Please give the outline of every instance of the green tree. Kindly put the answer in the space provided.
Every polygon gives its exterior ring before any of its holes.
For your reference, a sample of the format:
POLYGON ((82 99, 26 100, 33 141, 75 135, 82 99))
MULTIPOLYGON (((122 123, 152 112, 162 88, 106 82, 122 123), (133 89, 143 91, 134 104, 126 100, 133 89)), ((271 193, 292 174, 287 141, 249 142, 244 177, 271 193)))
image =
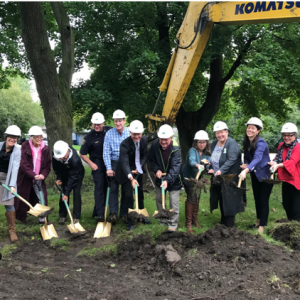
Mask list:
POLYGON ((34 125, 43 126, 44 124, 44 116, 43 111, 39 103, 33 102, 30 93, 30 88, 28 80, 18 77, 14 78, 11 78, 11 86, 7 89, 0 89, 0 104, 1 108, 0 113, 0 136, 3 137, 4 132, 8 125, 8 121, 10 120, 11 125, 14 124, 20 127, 22 134, 27 134, 30 127, 34 125))

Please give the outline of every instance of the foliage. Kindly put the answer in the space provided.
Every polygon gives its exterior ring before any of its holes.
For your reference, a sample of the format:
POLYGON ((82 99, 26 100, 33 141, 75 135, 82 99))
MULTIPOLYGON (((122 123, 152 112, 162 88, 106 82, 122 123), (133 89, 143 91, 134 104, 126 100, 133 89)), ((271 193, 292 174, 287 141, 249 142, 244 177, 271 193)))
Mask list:
POLYGON ((44 118, 42 109, 40 105, 32 100, 30 93, 30 86, 28 80, 18 77, 10 79, 11 83, 11 87, 7 89, 0 89, 0 104, 1 108, 0 113, 0 136, 3 136, 4 132, 7 127, 8 123, 9 118, 12 126, 14 124, 19 126, 23 134, 26 134, 31 126, 36 125, 42 126, 44 123, 44 118))

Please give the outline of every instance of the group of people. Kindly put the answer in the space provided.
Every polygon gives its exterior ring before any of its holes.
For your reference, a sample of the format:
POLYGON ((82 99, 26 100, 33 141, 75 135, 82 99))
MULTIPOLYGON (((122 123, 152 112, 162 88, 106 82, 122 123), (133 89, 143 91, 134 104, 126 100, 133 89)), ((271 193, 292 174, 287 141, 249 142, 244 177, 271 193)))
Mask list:
MULTIPOLYGON (((144 130, 143 123, 137 120, 131 122, 129 127, 125 127, 126 117, 124 111, 116 110, 113 115, 114 127, 105 126, 105 117, 98 112, 93 115, 91 121, 93 129, 85 136, 79 153, 64 141, 58 141, 54 144, 52 158, 48 147, 43 143, 43 133, 40 127, 34 125, 29 131, 30 139, 22 144, 21 148, 16 145, 17 140, 21 135, 20 129, 15 125, 9 126, 5 132, 5 141, 0 143, 0 180, 10 187, 10 193, 0 185, 0 204, 5 206, 11 241, 16 242, 15 219, 25 223, 28 207, 11 193, 17 191, 22 197, 29 200, 32 204, 41 203, 39 191, 39 181, 41 181, 44 201, 47 206, 47 193, 45 181, 51 170, 51 163, 56 176, 56 184, 61 187, 59 210, 59 225, 66 222, 67 213, 63 200, 69 201, 70 192, 73 191, 73 213, 74 223, 79 222, 81 215, 81 188, 85 171, 82 163, 83 159, 91 168, 95 186, 94 191, 95 204, 93 214, 99 222, 104 222, 105 202, 108 185, 110 188, 108 221, 115 225, 118 217, 127 225, 127 231, 133 230, 135 221, 128 214, 128 209, 134 209, 133 191, 137 185, 139 209, 144 209, 143 175, 147 165, 156 177, 155 184, 156 203, 158 211, 163 210, 162 197, 162 187, 169 195, 169 206, 174 212, 169 219, 163 218, 159 219, 160 224, 168 227, 167 231, 171 233, 177 230, 179 218, 179 195, 183 185, 187 195, 185 206, 186 225, 188 232, 193 233, 192 225, 200 227, 198 217, 200 194, 189 179, 194 178, 201 172, 200 180, 204 173, 211 175, 210 198, 210 211, 220 208, 221 216, 220 223, 228 227, 234 226, 236 214, 244 211, 246 203, 245 191, 227 183, 225 175, 236 174, 231 180, 237 184, 240 178, 244 187, 246 175, 250 173, 256 209, 257 221, 249 228, 256 228, 262 233, 267 224, 269 211, 269 200, 273 185, 264 181, 264 178, 269 179, 272 173, 278 172, 278 179, 282 181, 282 192, 283 206, 287 214, 288 219, 300 221, 300 146, 297 141, 298 131, 296 124, 286 123, 281 130, 283 142, 279 145, 275 159, 271 162, 267 142, 259 135, 263 127, 262 121, 255 117, 247 122, 243 144, 244 160, 242 164, 242 153, 236 141, 228 136, 228 128, 225 122, 219 121, 215 123, 213 129, 216 139, 210 144, 207 132, 200 130, 195 135, 193 144, 189 150, 183 168, 179 146, 174 145, 172 139, 174 134, 171 126, 166 124, 161 126, 158 131, 158 139, 154 141, 148 152, 147 137, 143 134, 144 130), (119 189, 121 185, 120 202, 119 200, 119 189)), ((144 224, 152 224, 147 217, 137 219, 144 224)), ((39 219, 39 223, 44 223, 44 219, 39 219)))

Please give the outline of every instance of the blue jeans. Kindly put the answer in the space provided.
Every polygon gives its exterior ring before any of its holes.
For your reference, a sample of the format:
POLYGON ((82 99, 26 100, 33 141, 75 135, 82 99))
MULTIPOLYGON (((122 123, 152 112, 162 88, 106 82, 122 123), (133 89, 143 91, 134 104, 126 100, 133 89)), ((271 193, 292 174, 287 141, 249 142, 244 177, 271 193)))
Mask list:
POLYGON ((6 212, 15 211, 15 209, 14 205, 4 205, 6 210, 6 212))

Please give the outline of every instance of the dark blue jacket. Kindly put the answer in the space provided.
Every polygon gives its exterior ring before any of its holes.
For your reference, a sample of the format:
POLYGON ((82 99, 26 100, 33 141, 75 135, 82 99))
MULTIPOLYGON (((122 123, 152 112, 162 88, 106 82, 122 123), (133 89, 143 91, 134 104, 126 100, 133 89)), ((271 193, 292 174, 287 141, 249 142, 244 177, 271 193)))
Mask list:
POLYGON ((262 182, 262 178, 270 178, 270 167, 268 164, 269 160, 270 162, 269 150, 268 146, 264 139, 260 137, 259 138, 256 145, 256 150, 245 150, 244 153, 244 163, 249 165, 248 166, 247 168, 251 171, 249 172, 254 172, 254 173, 259 181, 262 182))

